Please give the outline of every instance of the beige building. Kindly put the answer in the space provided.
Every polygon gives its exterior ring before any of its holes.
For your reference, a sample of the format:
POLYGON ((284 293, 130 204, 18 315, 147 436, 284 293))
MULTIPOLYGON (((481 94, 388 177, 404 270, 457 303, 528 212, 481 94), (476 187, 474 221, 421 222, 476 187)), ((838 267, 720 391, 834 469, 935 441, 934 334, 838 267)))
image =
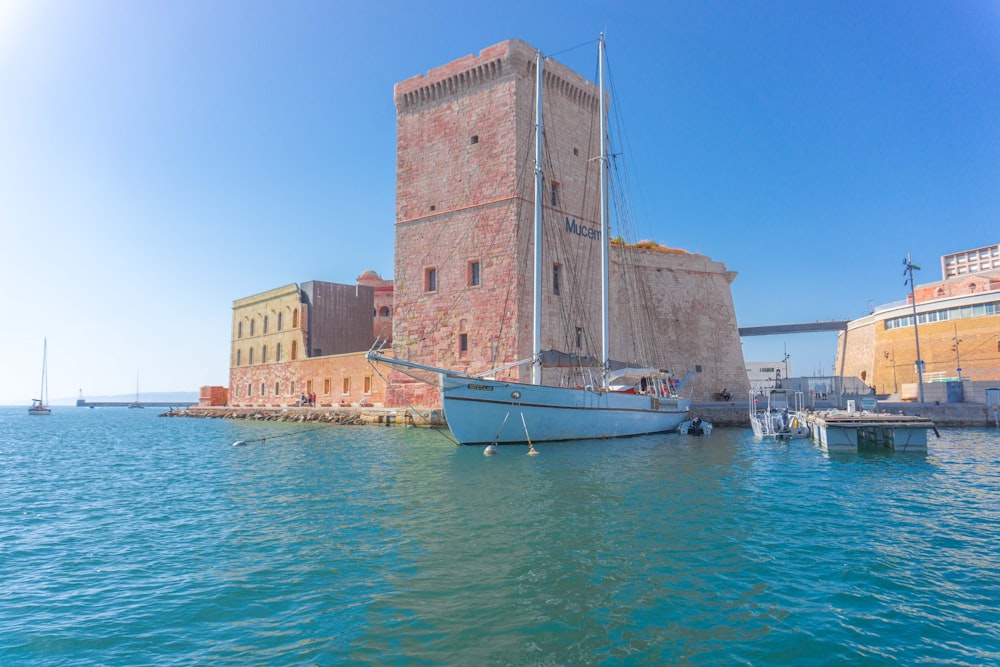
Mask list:
MULTIPOLYGON (((858 377, 881 394, 900 394, 902 398, 911 399, 917 396, 917 340, 924 365, 924 383, 952 382, 996 384, 1000 379, 1000 270, 993 268, 995 249, 1000 263, 1000 246, 989 246, 942 256, 942 280, 918 285, 914 291, 916 307, 910 298, 876 308, 870 315, 851 322, 839 337, 837 367, 841 375, 858 377)), ((965 390, 966 399, 977 397, 980 387, 965 390)))
POLYGON ((359 277, 356 286, 317 281, 292 284, 233 301, 229 402, 233 406, 294 406, 304 404, 323 406, 384 403, 386 386, 363 357, 378 335, 391 330, 391 281, 382 280, 374 271, 366 271, 359 277))

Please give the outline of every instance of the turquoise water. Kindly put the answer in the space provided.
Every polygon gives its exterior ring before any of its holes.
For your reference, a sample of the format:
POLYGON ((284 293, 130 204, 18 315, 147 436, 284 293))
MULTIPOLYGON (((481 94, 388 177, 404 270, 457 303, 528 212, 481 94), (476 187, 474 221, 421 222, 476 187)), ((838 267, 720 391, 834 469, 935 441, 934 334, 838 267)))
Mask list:
POLYGON ((1000 434, 994 429, 943 430, 925 455, 873 453, 829 456, 808 442, 755 442, 747 430, 719 429, 708 439, 673 435, 538 447, 540 456, 525 457, 526 447, 505 447, 497 457, 484 457, 480 447, 457 448, 432 431, 373 427, 331 427, 159 418, 154 410, 57 408, 51 417, 30 417, 20 408, 0 408, 0 664, 9 665, 403 665, 573 665, 1000 664, 1000 434), (264 436, 268 441, 234 448, 233 441, 264 436))

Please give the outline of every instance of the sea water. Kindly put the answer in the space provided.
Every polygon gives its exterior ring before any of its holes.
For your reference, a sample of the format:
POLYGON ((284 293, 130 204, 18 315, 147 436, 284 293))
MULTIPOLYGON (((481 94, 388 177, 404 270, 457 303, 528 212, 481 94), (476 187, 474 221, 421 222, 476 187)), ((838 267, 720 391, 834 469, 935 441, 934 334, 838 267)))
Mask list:
POLYGON ((154 410, 56 408, 49 417, 30 416, 20 407, 0 409, 0 665, 687 665, 1000 664, 1000 433, 995 429, 942 429, 924 454, 828 454, 807 441, 755 441, 748 429, 719 429, 705 438, 671 434, 621 440, 537 445, 539 456, 526 456, 527 446, 508 446, 488 458, 480 447, 456 447, 435 430, 163 418, 154 410))

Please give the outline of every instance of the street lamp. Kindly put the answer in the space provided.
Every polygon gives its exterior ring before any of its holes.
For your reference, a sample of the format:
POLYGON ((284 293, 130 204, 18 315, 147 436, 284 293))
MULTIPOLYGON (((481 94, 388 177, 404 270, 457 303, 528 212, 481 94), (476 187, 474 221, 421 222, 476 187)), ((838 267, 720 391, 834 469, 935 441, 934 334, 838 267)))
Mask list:
POLYGON ((898 389, 896 374, 896 365, 894 357, 894 353, 892 354, 888 351, 884 351, 884 355, 885 359, 889 361, 892 366, 893 372, 894 388, 893 393, 897 393, 898 389))
POLYGON ((952 348, 956 355, 956 365, 958 377, 958 381, 961 382, 962 380, 962 371, 959 352, 959 346, 962 340, 958 338, 957 329, 957 324, 955 324, 955 335, 952 340, 954 341, 952 348))
POLYGON ((911 299, 917 358, 915 363, 918 376, 918 397, 921 405, 924 401, 923 372, 924 364, 920 354, 918 328, 915 294, 915 288, 913 278, 913 270, 920 270, 920 267, 914 264, 911 260, 909 252, 903 262, 905 266, 904 275, 909 274, 908 280, 904 282, 904 285, 908 283, 911 290, 911 299))

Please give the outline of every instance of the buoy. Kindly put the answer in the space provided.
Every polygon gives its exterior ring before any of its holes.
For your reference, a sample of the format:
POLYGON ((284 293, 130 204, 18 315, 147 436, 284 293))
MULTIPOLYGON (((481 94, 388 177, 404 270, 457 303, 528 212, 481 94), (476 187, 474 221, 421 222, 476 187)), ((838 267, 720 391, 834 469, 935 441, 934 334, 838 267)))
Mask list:
POLYGON ((246 445, 246 441, 244 440, 238 440, 233 443, 232 446, 241 446, 246 445))
POLYGON ((487 446, 484 450, 483 454, 487 456, 491 455, 495 455, 499 453, 498 446, 494 443, 487 446))
POLYGON ((534 445, 529 442, 529 450, 527 454, 527 455, 532 456, 538 455, 537 449, 536 451, 533 446, 534 445))

